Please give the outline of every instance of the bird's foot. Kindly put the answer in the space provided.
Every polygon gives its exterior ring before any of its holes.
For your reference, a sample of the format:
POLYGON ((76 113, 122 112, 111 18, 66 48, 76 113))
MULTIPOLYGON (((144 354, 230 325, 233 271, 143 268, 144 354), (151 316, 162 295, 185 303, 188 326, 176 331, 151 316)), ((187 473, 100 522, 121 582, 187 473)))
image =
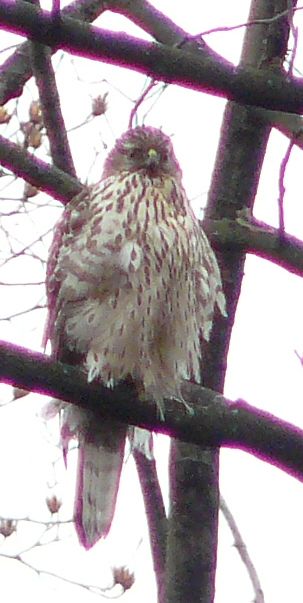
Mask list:
POLYGON ((194 414, 194 410, 192 406, 186 402, 186 401, 181 394, 180 396, 171 396, 170 398, 175 400, 180 403, 184 405, 186 410, 187 411, 189 415, 193 416, 194 414))
POLYGON ((142 428, 134 427, 130 426, 128 429, 128 435, 130 443, 130 447, 131 453, 135 449, 140 451, 148 460, 154 460, 153 449, 153 438, 151 432, 142 428))
MULTIPOLYGON (((185 408, 188 414, 192 416, 194 415, 194 410, 192 406, 185 401, 182 395, 179 396, 173 395, 167 397, 170 398, 168 399, 174 400, 182 404, 185 408)), ((157 408, 160 420, 163 421, 165 420, 165 406, 163 400, 156 400, 157 408)))
POLYGON ((161 421, 164 421, 165 419, 165 414, 164 412, 165 408, 164 404, 163 399, 159 399, 161 400, 156 400, 157 412, 161 421))

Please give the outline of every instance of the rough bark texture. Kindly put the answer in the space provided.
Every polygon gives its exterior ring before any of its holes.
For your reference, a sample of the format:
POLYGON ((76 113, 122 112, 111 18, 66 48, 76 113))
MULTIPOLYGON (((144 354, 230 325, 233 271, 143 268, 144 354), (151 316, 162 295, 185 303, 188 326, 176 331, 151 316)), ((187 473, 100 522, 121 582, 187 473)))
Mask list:
POLYGON ((270 414, 255 408, 240 400, 234 402, 211 390, 191 383, 185 383, 182 389, 183 397, 194 407, 194 414, 190 416, 180 404, 177 408, 174 400, 167 400, 165 404, 165 422, 159 418, 155 403, 148 401, 139 401, 129 384, 122 384, 113 391, 97 383, 88 385, 86 377, 75 367, 55 362, 48 356, 0 341, 0 380, 18 387, 64 400, 95 413, 97 422, 108 418, 129 424, 137 425, 201 446, 217 447, 221 445, 242 449, 276 466, 303 482, 303 431, 284 421, 270 414))
POLYGON ((268 109, 300 113, 303 108, 303 83, 299 78, 289 81, 271 69, 263 71, 249 67, 234 68, 221 57, 220 61, 205 50, 202 44, 199 57, 183 49, 184 44, 176 48, 171 48, 158 44, 143 41, 124 34, 115 33, 88 26, 67 17, 62 18, 59 24, 53 20, 51 15, 42 12, 24 2, 14 4, 7 0, 0 0, 0 22, 12 32, 26 35, 36 41, 56 48, 60 48, 81 56, 129 68, 148 75, 155 79, 216 95, 250 105, 256 105, 268 109))
MULTIPOLYGON (((179 603, 189 600, 193 603, 211 603, 214 598, 218 522, 219 490, 218 474, 219 470, 218 450, 205 450, 176 441, 173 445, 170 467, 171 477, 171 512, 169 524, 167 558, 167 603, 179 603)), ((226 107, 206 211, 206 219, 237 219, 239 212, 252 209, 257 189, 270 129, 264 122, 259 120, 252 108, 229 103, 226 107)), ((243 250, 226 249, 218 256, 227 303, 228 320, 219 316, 215 319, 209 345, 202 345, 203 353, 202 367, 203 385, 219 392, 223 391, 226 370, 228 350, 243 278, 245 257, 243 250)), ((251 66, 259 67, 261 62, 274 60, 279 52, 279 58, 286 53, 289 28, 287 19, 284 19, 281 38, 281 22, 277 25, 271 25, 260 37, 260 30, 249 29, 244 42, 241 63, 245 65, 248 59, 251 66), (279 45, 273 43, 277 39, 281 41, 279 45)), ((259 0, 253 0, 249 20, 272 17, 276 9, 275 5, 259 0)), ((287 2, 282 5, 287 9, 287 2)))
MULTIPOLYGON (((246 449, 302 479, 303 434, 285 423, 241 403, 231 404, 212 391, 189 384, 184 384, 184 396, 195 408, 194 417, 188 416, 172 402, 166 403, 165 424, 158 422, 153 403, 134 403, 135 394, 125 385, 112 392, 95 385, 89 386, 74 369, 55 364, 41 355, 33 354, 30 358, 23 350, 1 345, 0 350, 0 377, 19 386, 48 393, 98 411, 98 417, 106 416, 160 430, 184 441, 171 445, 171 510, 167 554, 167 595, 163 594, 166 524, 164 509, 153 466, 148 467, 136 459, 148 517, 155 571, 158 579, 159 602, 178 603, 212 603, 214 596, 214 582, 216 558, 218 495, 218 445, 230 445, 246 449)), ((36 41, 53 45, 52 53, 60 46, 76 53, 129 67, 166 81, 228 97, 236 101, 277 110, 298 111, 303 107, 303 81, 286 79, 281 67, 287 48, 289 29, 288 16, 248 28, 244 41, 241 65, 236 68, 211 51, 203 41, 189 40, 186 33, 164 17, 147 2, 120 0, 105 3, 83 0, 73 3, 62 11, 63 18, 56 21, 22 2, 16 4, 3 0, 0 4, 0 20, 13 30, 29 32, 36 41), (106 7, 124 14, 151 34, 159 44, 152 44, 119 34, 110 34, 96 28, 91 30, 78 22, 63 17, 70 16, 86 21, 93 21, 106 7)), ((259 225, 240 224, 239 215, 252 209, 271 125, 278 120, 289 135, 300 130, 301 120, 296 116, 289 117, 231 102, 226 107, 205 218, 210 228, 214 227, 213 240, 217 241, 229 316, 228 321, 217 316, 210 343, 203 351, 204 385, 218 392, 223 392, 227 353, 240 292, 246 251, 253 250, 285 265, 297 273, 303 273, 303 245, 290 237, 281 239, 277 231, 265 229, 258 233, 259 225)), ((0 139, 0 162, 6 167, 65 202, 82 189, 81 183, 59 170, 45 164, 11 143, 0 139)), ((33 74, 28 54, 30 43, 26 42, 6 62, 1 71, 0 104, 21 93, 25 82, 33 74)), ((56 90, 42 77, 41 94, 46 90, 45 108, 54 164, 66 170, 65 159, 70 174, 74 173, 68 145, 62 150, 59 139, 52 138, 53 130, 59 122, 58 113, 52 115, 48 99, 56 90)), ((253 0, 249 20, 270 19, 295 5, 284 0, 253 0)), ((44 66, 36 55, 34 67, 38 76, 44 66)), ((303 145, 299 135, 295 143, 303 145)))

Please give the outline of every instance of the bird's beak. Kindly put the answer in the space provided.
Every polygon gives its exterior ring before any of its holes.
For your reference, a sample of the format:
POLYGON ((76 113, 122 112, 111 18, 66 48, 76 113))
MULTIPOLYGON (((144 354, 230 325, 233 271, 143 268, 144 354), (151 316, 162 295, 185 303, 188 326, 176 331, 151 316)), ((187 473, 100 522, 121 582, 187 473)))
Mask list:
POLYGON ((159 164, 160 160, 160 156, 158 152, 153 148, 150 148, 147 153, 146 164, 147 169, 151 171, 155 171, 159 164))

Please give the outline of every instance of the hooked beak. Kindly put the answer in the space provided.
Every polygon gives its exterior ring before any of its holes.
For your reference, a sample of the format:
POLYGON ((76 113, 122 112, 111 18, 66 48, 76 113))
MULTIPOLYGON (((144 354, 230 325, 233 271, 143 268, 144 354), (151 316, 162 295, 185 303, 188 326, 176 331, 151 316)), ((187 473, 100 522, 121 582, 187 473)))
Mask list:
POLYGON ((150 148, 147 153, 147 156, 145 161, 145 165, 148 172, 151 176, 155 176, 159 167, 160 161, 160 155, 154 148, 150 148))

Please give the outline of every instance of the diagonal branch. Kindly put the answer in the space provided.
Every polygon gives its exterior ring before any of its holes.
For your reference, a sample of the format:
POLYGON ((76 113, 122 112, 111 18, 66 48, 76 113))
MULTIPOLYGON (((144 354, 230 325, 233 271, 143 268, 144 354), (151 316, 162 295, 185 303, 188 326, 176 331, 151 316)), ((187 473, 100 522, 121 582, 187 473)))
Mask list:
MULTIPOLYGON (((189 40, 191 42, 186 44, 186 49, 198 56, 201 54, 201 42, 193 41, 185 30, 179 27, 164 14, 157 9, 146 0, 133 0, 130 4, 128 0, 110 0, 109 5, 111 11, 122 14, 152 36, 158 42, 170 46, 177 46, 185 40, 189 40)), ((294 140, 294 144, 303 149, 303 121, 301 115, 269 110, 258 108, 258 118, 277 128, 281 133, 294 140)), ((289 7, 287 10, 277 14, 273 17, 268 19, 255 20, 247 22, 246 26, 259 26, 266 27, 270 23, 274 21, 279 20, 289 12, 289 7)), ((205 43, 203 39, 203 49, 209 54, 219 61, 223 59, 209 47, 205 43)), ((229 32, 231 28, 223 29, 229 32)))
MULTIPOLYGON (((191 53, 201 55, 201 41, 192 41, 188 33, 178 26, 146 0, 133 0, 130 4, 128 0, 110 0, 109 4, 111 11, 122 14, 152 36, 157 42, 170 46, 177 46, 185 40, 189 40, 190 44, 186 43, 186 50, 190 50, 191 53)), ((263 109, 259 107, 258 112, 259 119, 264 121, 275 127, 282 133, 293 140, 295 145, 303 149, 303 120, 301 115, 263 109)), ((242 24, 238 27, 251 26, 267 26, 267 24, 280 19, 289 13, 289 7, 287 10, 277 14, 273 18, 249 21, 245 24, 242 24)), ((219 61, 223 59, 209 47, 205 43, 203 38, 203 48, 209 54, 219 61)), ((231 28, 221 28, 225 31, 230 31, 231 28)), ((218 27, 213 31, 218 31, 218 27)))
POLYGON ((77 180, 56 167, 50 165, 31 154, 12 142, 0 136, 0 164, 8 169, 31 184, 43 190, 64 203, 83 190, 83 185, 77 180))
POLYGON ((184 406, 172 400, 167 400, 165 406, 165 422, 160 420, 154 402, 138 400, 136 393, 128 384, 122 384, 111 390, 95 382, 88 385, 86 377, 78 368, 54 362, 50 357, 6 342, 0 341, 0 380, 24 389, 55 397, 69 402, 96 413, 99 421, 105 417, 154 430, 197 445, 215 447, 220 445, 234 447, 244 450, 276 466, 303 481, 303 431, 265 412, 253 407, 242 401, 232 402, 219 393, 185 381, 183 388, 184 398, 190 402, 194 410, 193 414, 188 413, 184 406))
POLYGON ((0 23, 15 33, 27 35, 36 41, 54 47, 60 47, 70 52, 136 70, 157 79, 228 98, 244 104, 261 106, 269 109, 299 113, 303 108, 303 82, 298 79, 289 80, 268 70, 264 72, 259 69, 241 66, 237 68, 231 66, 222 58, 220 62, 201 49, 201 56, 197 56, 181 48, 173 48, 143 41, 133 37, 92 27, 70 18, 62 17, 59 24, 53 22, 52 15, 26 3, 21 0, 17 3, 12 3, 8 0, 0 0, 0 23))
POLYGON ((51 60, 51 52, 49 48, 36 42, 32 42, 30 52, 32 67, 39 95, 42 111, 44 125, 45 125, 50 146, 50 152, 52 159, 54 165, 72 176, 76 178, 76 173, 68 140, 63 116, 61 111, 60 100, 57 88, 55 75, 51 60))
POLYGON ((264 595, 262 589, 258 575, 249 554, 233 515, 230 510, 225 500, 221 494, 220 499, 220 509, 231 531, 234 538, 234 545, 238 552, 246 568, 254 590, 255 596, 254 603, 265 603, 264 595))
POLYGON ((158 42, 164 45, 174 47, 184 47, 192 53, 200 57, 202 48, 205 53, 219 61, 223 61, 232 68, 232 63, 223 58, 210 47, 201 39, 198 40, 172 21, 172 20, 154 6, 147 0, 132 0, 132 3, 127 0, 108 0, 108 7, 112 12, 116 12, 124 16, 141 28, 158 42))
MULTIPOLYGON (((201 43, 192 40, 188 33, 177 25, 164 14, 157 9, 146 0, 135 0, 130 4, 128 0, 112 0, 105 6, 95 0, 77 0, 62 9, 61 14, 86 22, 92 22, 106 9, 122 14, 135 23, 160 43, 170 46, 177 46, 185 40, 190 40, 190 45, 187 41, 186 48, 192 53, 201 54, 201 43)), ((25 83, 32 76, 31 65, 29 58, 30 42, 23 42, 17 49, 5 62, 1 67, 0 92, 0 105, 4 105, 8 100, 21 94, 25 83)), ((259 109, 259 118, 267 121, 288 137, 294 139, 294 144, 303 149, 303 121, 301 116, 289 113, 259 109)), ((203 42, 203 48, 208 54, 222 61, 222 58, 203 42)), ((49 51, 56 52, 56 48, 49 51)))
MULTIPOLYGON (((50 152, 52 159, 54 165, 74 177, 76 177, 76 173, 67 136, 65 125, 61 109, 60 100, 57 88, 55 75, 51 60, 51 53, 50 48, 36 42, 32 42, 30 48, 30 55, 33 73, 35 80, 38 89, 44 125, 45 125, 50 146, 50 152)), ((40 7, 39 0, 25 0, 36 6, 40 7)))
MULTIPOLYGON (((203 226, 214 246, 218 249, 236 250, 251 253, 272 261, 289 271, 300 276, 303 274, 303 242, 293 236, 285 234, 282 240, 278 230, 267 225, 253 220, 246 223, 236 219, 221 218, 217 220, 208 219, 203 222, 203 226)), ((65 204, 83 189, 83 185, 77 180, 55 167, 51 166, 0 135, 0 164, 40 189, 48 193, 65 204)))
MULTIPOLYGON (((4 105, 9 100, 22 94, 24 85, 32 75, 32 71, 29 53, 30 51, 30 42, 27 41, 19 45, 15 52, 7 59, 0 69, 0 105, 4 105)), ((105 9, 104 4, 98 0, 76 0, 61 10, 61 15, 69 16, 75 19, 86 22, 93 22, 105 9)), ((58 49, 52 49, 53 53, 58 49)))
POLYGON ((165 603, 165 594, 164 590, 165 586, 164 575, 166 548, 167 526, 167 520, 161 491, 158 479, 155 460, 149 460, 140 452, 134 449, 133 454, 137 469, 141 488, 143 496, 148 527, 154 568, 158 591, 158 603, 165 603))

